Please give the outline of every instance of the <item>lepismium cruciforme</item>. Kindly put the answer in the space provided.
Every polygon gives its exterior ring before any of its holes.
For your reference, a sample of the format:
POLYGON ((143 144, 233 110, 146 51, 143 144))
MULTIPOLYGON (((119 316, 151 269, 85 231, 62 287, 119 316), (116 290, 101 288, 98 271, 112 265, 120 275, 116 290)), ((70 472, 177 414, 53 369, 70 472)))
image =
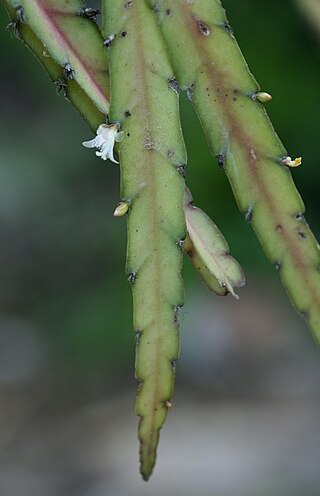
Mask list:
POLYGON ((262 105, 272 97, 261 91, 249 71, 234 38, 219 0, 103 0, 103 36, 95 21, 97 12, 77 0, 2 0, 11 18, 10 28, 37 56, 60 92, 73 103, 97 135, 83 145, 98 148, 97 156, 115 161, 114 144, 120 161, 121 181, 121 201, 114 216, 128 215, 127 275, 132 288, 134 304, 134 328, 137 337, 136 358, 136 376, 140 382, 136 409, 140 419, 139 428, 141 472, 147 480, 154 466, 160 429, 171 406, 175 363, 179 353, 179 310, 183 303, 183 288, 181 276, 182 252, 188 253, 195 268, 206 285, 217 294, 224 295, 245 283, 242 270, 228 252, 228 245, 218 229, 203 212, 192 205, 192 197, 185 188, 186 155, 179 118, 178 99, 179 89, 186 91, 196 110, 212 151, 227 174, 240 209, 253 227, 267 255, 277 269, 295 307, 305 318, 318 340, 320 336, 320 271, 319 248, 303 216, 304 206, 291 178, 288 166, 300 165, 300 159, 290 159, 273 129, 262 105))

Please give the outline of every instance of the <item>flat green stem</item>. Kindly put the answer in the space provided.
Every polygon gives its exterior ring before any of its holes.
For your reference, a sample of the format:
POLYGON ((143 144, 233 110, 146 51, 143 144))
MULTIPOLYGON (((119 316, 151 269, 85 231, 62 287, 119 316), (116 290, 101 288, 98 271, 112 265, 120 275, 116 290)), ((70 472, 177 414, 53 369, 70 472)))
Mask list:
MULTIPOLYGON (((110 106, 107 96, 108 84, 108 69, 102 35, 96 23, 83 14, 83 2, 78 0, 24 0, 7 0, 3 1, 17 11, 21 32, 24 25, 28 25, 36 38, 42 43, 42 50, 46 57, 51 57, 55 63, 62 67, 65 80, 75 80, 82 89, 92 101, 100 112, 106 115, 110 106)), ((29 45, 30 34, 25 41, 29 45)))
POLYGON ((119 122, 125 137, 118 147, 121 170, 121 197, 131 205, 128 215, 127 273, 129 282, 132 286, 134 309, 134 328, 137 336, 136 359, 136 376, 140 383, 137 397, 136 412, 140 416, 139 429, 141 472, 144 479, 148 479, 154 466, 160 429, 164 423, 173 393, 174 377, 174 366, 179 354, 179 310, 183 303, 184 294, 181 276, 182 258, 180 243, 186 234, 184 214, 184 180, 181 172, 186 162, 186 154, 180 126, 178 100, 173 72, 154 15, 142 0, 129 1, 105 0, 103 13, 105 37, 110 39, 109 56, 111 91, 110 122, 119 122))
POLYGON ((259 87, 248 69, 230 28, 219 0, 149 0, 158 19, 165 40, 167 44, 180 87, 186 91, 195 108, 205 132, 212 151, 227 174, 239 207, 253 227, 268 257, 279 271, 283 283, 297 311, 306 319, 316 338, 320 341, 320 266, 319 247, 303 216, 304 206, 287 167, 281 163, 287 154, 272 126, 263 107, 258 100, 259 87))
POLYGON ((11 21, 8 26, 8 30, 24 43, 36 57, 46 71, 48 75, 55 85, 57 93, 63 95, 66 99, 72 103, 94 132, 101 123, 105 121, 105 115, 101 112, 98 109, 84 91, 83 91, 75 80, 66 79, 63 68, 50 57, 46 51, 42 42, 34 33, 28 24, 20 21, 16 10, 9 4, 7 0, 1 0, 7 11, 11 21))

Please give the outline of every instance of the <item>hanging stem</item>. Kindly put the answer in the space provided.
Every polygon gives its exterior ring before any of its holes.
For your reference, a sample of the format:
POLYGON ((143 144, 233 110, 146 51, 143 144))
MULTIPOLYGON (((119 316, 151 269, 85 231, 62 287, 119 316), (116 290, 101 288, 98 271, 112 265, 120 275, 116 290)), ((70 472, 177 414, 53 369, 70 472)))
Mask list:
POLYGON ((11 22, 9 26, 14 34, 24 42, 37 57, 55 83, 57 90, 71 100, 92 128, 96 129, 99 124, 104 121, 109 108, 109 103, 107 95, 109 80, 106 56, 101 33, 97 25, 85 8, 81 0, 74 0, 67 2, 63 0, 22 0, 18 2, 14 0, 2 0, 11 18, 11 22))
POLYGON ((277 136, 260 101, 266 101, 264 93, 260 93, 258 85, 249 71, 230 28, 219 0, 149 0, 157 16, 181 88, 186 91, 195 108, 208 140, 212 152, 217 158, 219 165, 225 169, 239 207, 246 219, 252 226, 268 257, 280 273, 281 279, 296 310, 306 319, 316 338, 320 341, 320 264, 319 247, 303 216, 304 206, 300 196, 296 189, 287 165, 298 166, 302 159, 291 160, 277 136))
POLYGON ((105 38, 111 40, 108 52, 111 82, 110 121, 119 123, 125 136, 118 149, 121 171, 121 200, 129 203, 128 222, 127 275, 132 288, 134 307, 134 328, 137 337, 136 356, 136 378, 140 381, 135 411, 140 418, 139 427, 141 471, 144 479, 148 479, 154 466, 160 429, 164 423, 173 393, 174 369, 179 353, 179 309, 183 304, 184 294, 181 276, 182 252, 180 245, 186 234, 184 214, 184 180, 181 172, 186 161, 186 154, 181 132, 175 79, 155 17, 143 1, 126 2, 117 0, 104 0, 103 14, 105 38))

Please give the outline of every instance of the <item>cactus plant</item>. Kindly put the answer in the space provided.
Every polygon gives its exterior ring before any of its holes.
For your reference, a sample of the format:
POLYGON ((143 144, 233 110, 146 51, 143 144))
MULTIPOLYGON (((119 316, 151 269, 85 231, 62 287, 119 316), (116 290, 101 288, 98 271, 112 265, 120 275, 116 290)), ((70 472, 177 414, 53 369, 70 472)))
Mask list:
POLYGON ((97 26, 90 18, 86 17, 82 2, 77 0, 66 9, 65 2, 47 2, 43 1, 34 3, 38 10, 33 11, 33 3, 26 2, 22 5, 14 0, 2 0, 11 20, 6 28, 25 44, 32 51, 46 71, 55 86, 57 93, 62 95, 74 105, 93 130, 104 120, 109 108, 108 94, 109 80, 107 63, 103 48, 103 40, 102 35, 97 26), (84 43, 84 47, 74 35, 81 31, 84 26, 86 30, 86 37, 91 44, 84 43), (73 49, 77 44, 81 47, 81 53, 73 49), (73 63, 77 69, 73 69, 73 63), (69 74, 65 67, 69 68, 69 74))
POLYGON ((2 0, 11 18, 9 29, 35 53, 60 92, 75 105, 97 136, 83 143, 85 147, 98 148, 97 155, 105 160, 120 161, 121 183, 121 200, 114 213, 115 217, 128 215, 127 277, 132 289, 134 305, 134 329, 136 333, 136 376, 140 383, 137 397, 136 410, 140 418, 139 427, 141 472, 144 479, 148 479, 154 466, 160 430, 171 407, 175 363, 179 354, 179 313, 184 297, 181 275, 183 251, 187 253, 200 277, 210 290, 221 296, 231 293, 236 296, 234 288, 244 285, 244 275, 239 265, 229 254, 228 245, 219 230, 201 210, 193 206, 191 193, 185 189, 186 152, 180 125, 178 96, 181 89, 186 91, 196 110, 212 151, 227 174, 240 209, 253 227, 267 255, 277 269, 295 307, 307 320, 316 337, 320 340, 320 271, 319 248, 303 217, 304 207, 287 168, 298 166, 302 160, 289 157, 272 127, 262 104, 271 100, 271 95, 261 91, 249 71, 234 38, 219 0, 102 0, 102 34, 95 21, 96 11, 87 7, 79 0, 2 0))
POLYGON ((110 121, 119 123, 125 135, 118 148, 121 167, 121 199, 130 203, 128 218, 127 274, 133 292, 134 312, 134 329, 137 334, 136 355, 136 377, 140 383, 136 407, 136 411, 140 418, 139 428, 141 469, 144 478, 148 478, 154 464, 159 431, 165 420, 172 395, 175 363, 179 353, 179 328, 178 313, 184 299, 181 275, 182 261, 182 251, 179 245, 186 235, 183 205, 184 199, 184 179, 178 168, 186 162, 186 154, 179 121, 178 95, 170 82, 173 78, 173 72, 154 16, 144 2, 134 2, 126 8, 117 0, 103 2, 105 38, 116 37, 108 50, 111 81, 111 103, 109 117, 110 121))
POLYGON ((302 159, 291 160, 276 134, 261 103, 269 99, 258 87, 243 58, 219 0, 197 0, 190 2, 183 0, 152 0, 151 5, 155 11, 166 42, 180 87, 186 91, 196 110, 207 137, 211 150, 226 173, 230 182, 240 210, 251 224, 268 257, 276 268, 295 308, 306 320, 316 337, 320 340, 320 268, 319 247, 304 218, 304 206, 287 166, 298 166, 302 159))

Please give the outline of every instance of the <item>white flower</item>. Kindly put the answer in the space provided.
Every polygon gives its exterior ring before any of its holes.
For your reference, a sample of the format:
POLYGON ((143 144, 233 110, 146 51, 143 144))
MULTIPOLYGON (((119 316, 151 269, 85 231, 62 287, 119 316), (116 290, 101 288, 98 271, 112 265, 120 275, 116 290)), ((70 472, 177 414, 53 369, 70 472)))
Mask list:
POLYGON ((110 159, 112 162, 119 163, 114 158, 113 154, 113 150, 115 142, 119 142, 123 139, 124 131, 119 132, 119 126, 116 124, 106 125, 108 124, 101 124, 98 128, 96 132, 96 137, 89 141, 82 142, 82 145, 88 148, 98 148, 98 151, 96 151, 96 155, 100 157, 104 160, 110 159))

